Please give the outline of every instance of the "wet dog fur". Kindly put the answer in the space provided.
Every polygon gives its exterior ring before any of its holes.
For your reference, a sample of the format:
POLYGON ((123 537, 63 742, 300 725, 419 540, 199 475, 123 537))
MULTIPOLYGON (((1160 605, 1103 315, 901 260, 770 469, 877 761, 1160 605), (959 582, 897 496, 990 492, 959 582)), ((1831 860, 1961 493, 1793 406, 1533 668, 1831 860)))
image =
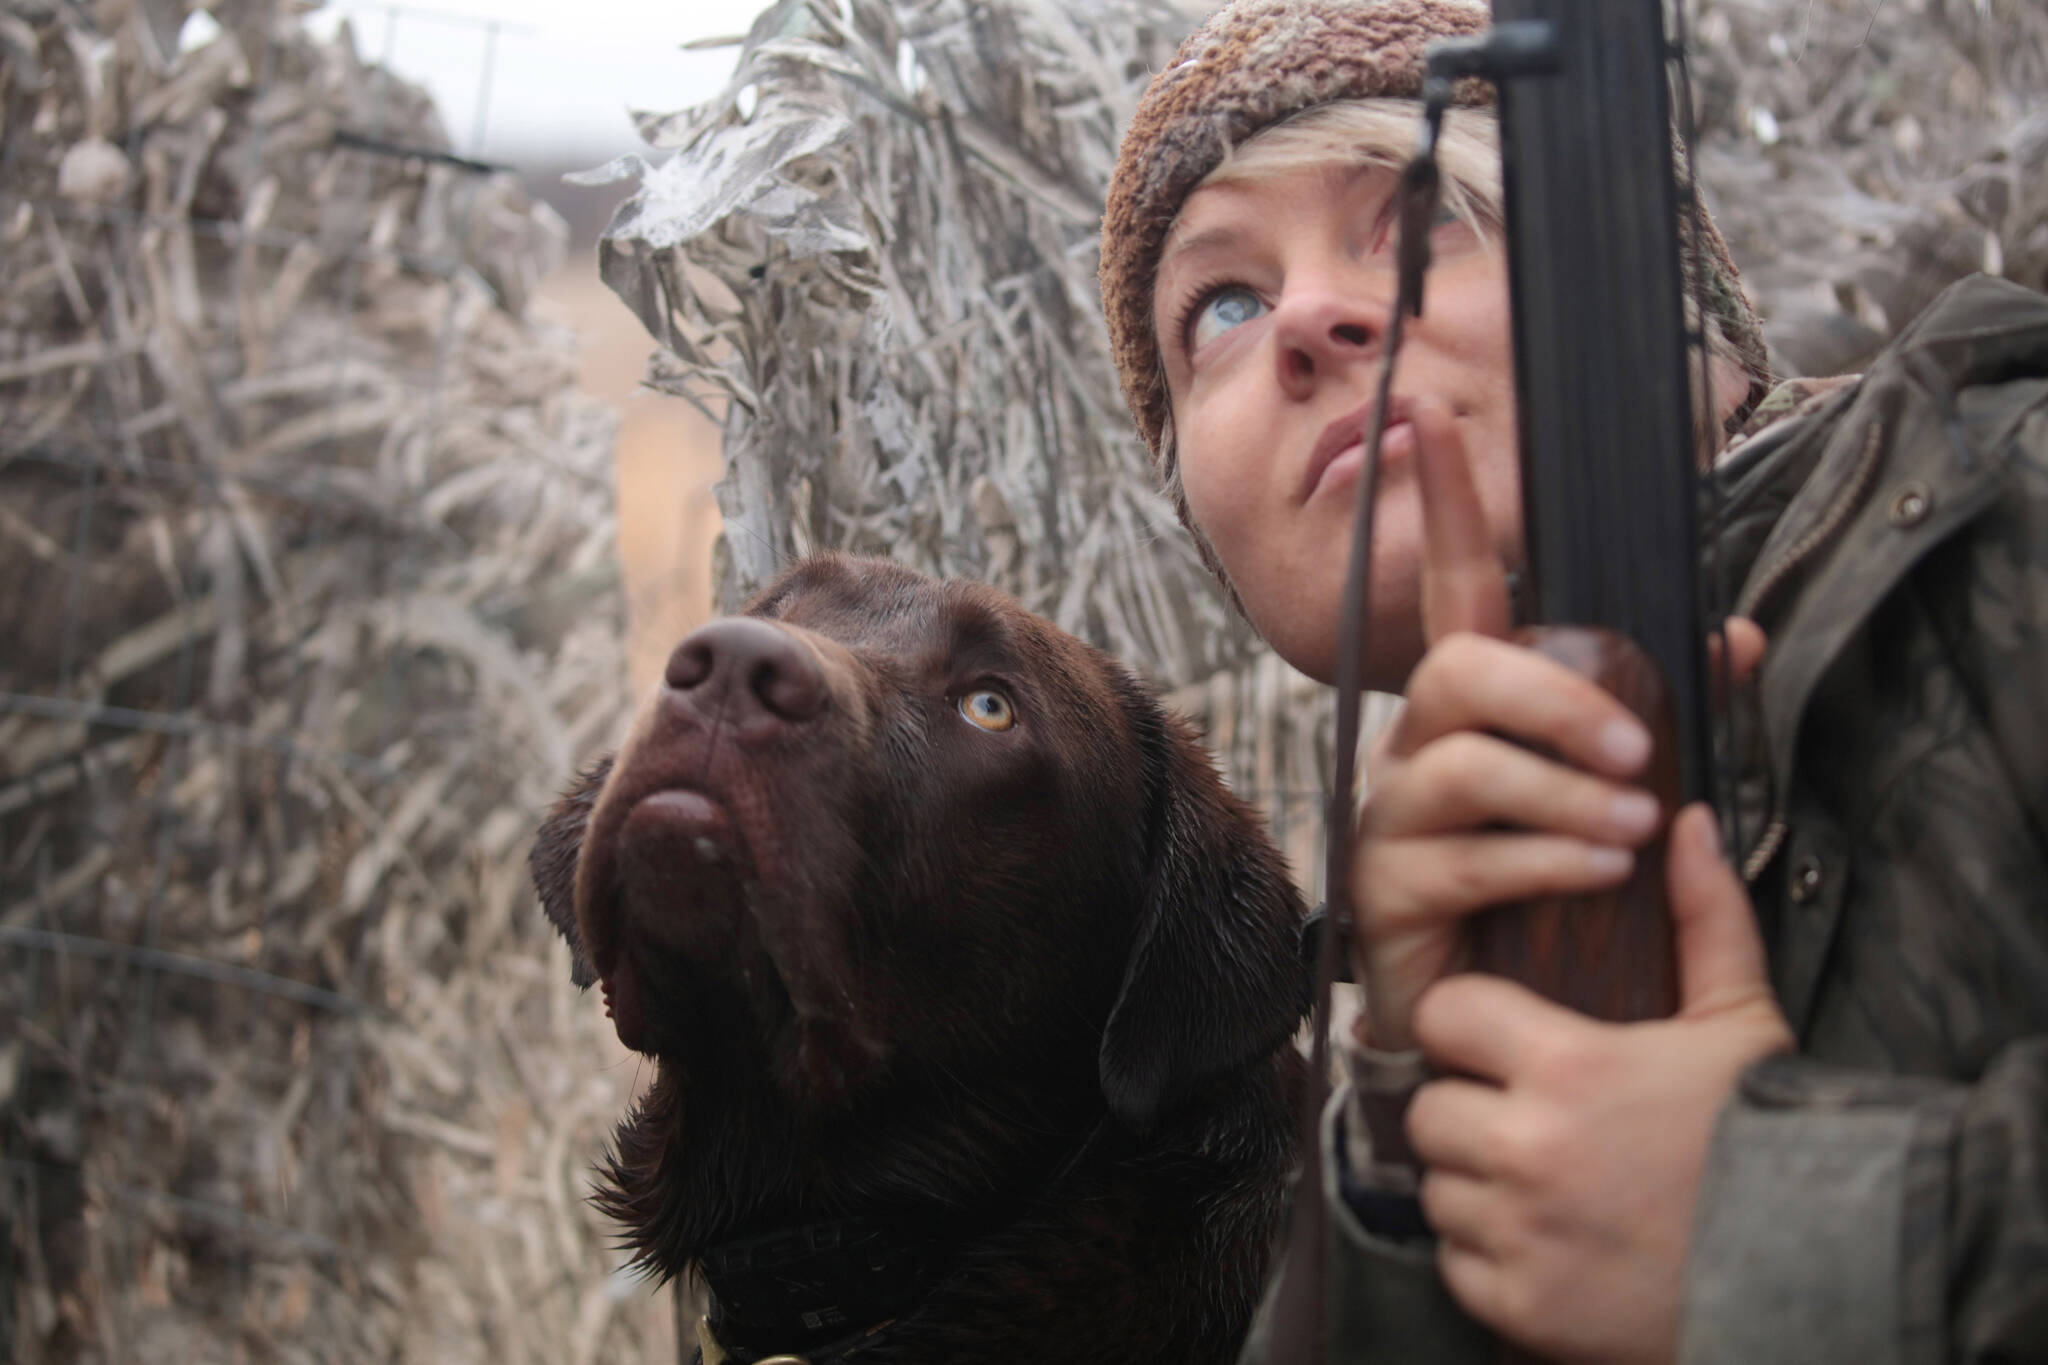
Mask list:
POLYGON ((544 822, 530 860, 543 909, 569 942, 578 983, 601 983, 621 1040, 656 1060, 653 1083, 621 1126, 598 1195, 645 1268, 661 1277, 704 1273, 749 1239, 826 1228, 901 1229, 900 1283, 883 1323, 774 1324, 774 1303, 725 1312, 721 1336, 737 1356, 805 1348, 816 1358, 914 1362, 1231 1361, 1260 1291, 1294 1153, 1301 1065, 1289 1042, 1306 1004, 1297 941, 1303 906, 1254 812, 1226 790, 1192 731, 1125 668, 987 587, 930 579, 882 561, 823 556, 793 566, 736 617, 714 622, 682 641, 618 754, 584 773, 544 822))

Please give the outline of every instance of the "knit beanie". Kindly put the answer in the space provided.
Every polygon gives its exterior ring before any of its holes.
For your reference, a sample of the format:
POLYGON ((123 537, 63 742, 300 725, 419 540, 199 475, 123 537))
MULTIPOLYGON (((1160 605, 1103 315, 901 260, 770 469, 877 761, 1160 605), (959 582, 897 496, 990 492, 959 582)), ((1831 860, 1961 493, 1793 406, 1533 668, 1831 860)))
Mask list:
MULTIPOLYGON (((1231 150, 1268 126, 1317 105, 1354 98, 1420 98, 1425 50, 1435 40, 1473 35, 1490 26, 1490 10, 1476 0, 1238 0, 1217 12, 1181 45, 1172 64, 1153 79, 1131 120, 1110 180, 1103 226, 1099 279, 1112 353, 1127 404, 1152 455, 1154 468, 1214 569, 1222 571, 1189 516, 1179 481, 1167 383, 1154 332, 1153 286, 1164 243, 1185 199, 1231 150)), ((1716 319, 1752 383, 1742 417, 1769 389, 1769 369, 1759 326, 1722 237, 1702 209, 1700 243, 1680 224, 1686 278, 1701 281, 1704 308, 1716 319)), ((1455 102, 1469 107, 1492 104, 1492 85, 1472 79, 1458 85, 1455 102)))

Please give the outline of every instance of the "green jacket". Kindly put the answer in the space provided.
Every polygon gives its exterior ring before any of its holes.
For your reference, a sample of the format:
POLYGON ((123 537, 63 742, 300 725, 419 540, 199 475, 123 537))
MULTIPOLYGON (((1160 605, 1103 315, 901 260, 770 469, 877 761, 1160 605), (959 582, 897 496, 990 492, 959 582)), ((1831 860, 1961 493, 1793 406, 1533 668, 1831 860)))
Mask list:
MULTIPOLYGON (((1680 1358, 1687 1365, 2048 1361, 2048 298, 1981 276, 1951 287, 1855 382, 1813 399, 1736 448, 1720 465, 1727 513, 1715 542, 1742 588, 1737 609, 1762 623, 1772 644, 1748 702, 1750 843, 1743 860, 1781 1003, 1799 1039, 1799 1052, 1751 1067, 1718 1120, 1688 1263, 1680 1358)), ((1329 1256, 1332 1362, 1495 1361, 1497 1351, 1461 1317, 1435 1275, 1432 1246, 1375 1240, 1324 1180, 1335 1240, 1329 1256)), ((1246 1357, 1262 1352, 1262 1323, 1246 1357)))

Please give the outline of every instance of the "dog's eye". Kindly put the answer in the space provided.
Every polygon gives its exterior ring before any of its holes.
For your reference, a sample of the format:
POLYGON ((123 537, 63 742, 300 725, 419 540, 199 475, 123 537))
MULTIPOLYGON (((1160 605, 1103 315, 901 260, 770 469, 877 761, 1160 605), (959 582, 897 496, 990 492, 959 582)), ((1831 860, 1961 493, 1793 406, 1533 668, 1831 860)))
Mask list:
POLYGON ((984 688, 966 693, 959 698, 956 705, 961 715, 974 725, 984 730, 994 732, 1006 731, 1016 724, 1014 706, 1002 692, 984 688))

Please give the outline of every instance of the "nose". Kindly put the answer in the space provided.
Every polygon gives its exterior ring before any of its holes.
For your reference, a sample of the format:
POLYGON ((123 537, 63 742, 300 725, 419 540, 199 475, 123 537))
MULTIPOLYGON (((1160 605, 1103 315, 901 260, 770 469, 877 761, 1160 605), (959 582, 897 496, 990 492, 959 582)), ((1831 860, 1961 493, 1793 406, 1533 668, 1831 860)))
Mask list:
POLYGON ((1274 320, 1278 379, 1283 392, 1296 399, 1312 397, 1317 384, 1348 367, 1375 355, 1391 303, 1379 296, 1383 291, 1335 282, 1303 286, 1282 299, 1274 320))
POLYGON ((733 721, 803 722, 822 712, 829 697, 825 677, 813 652, 790 632, 765 620, 741 617, 716 620, 689 634, 671 654, 663 678, 669 692, 708 717, 724 714, 733 721))

